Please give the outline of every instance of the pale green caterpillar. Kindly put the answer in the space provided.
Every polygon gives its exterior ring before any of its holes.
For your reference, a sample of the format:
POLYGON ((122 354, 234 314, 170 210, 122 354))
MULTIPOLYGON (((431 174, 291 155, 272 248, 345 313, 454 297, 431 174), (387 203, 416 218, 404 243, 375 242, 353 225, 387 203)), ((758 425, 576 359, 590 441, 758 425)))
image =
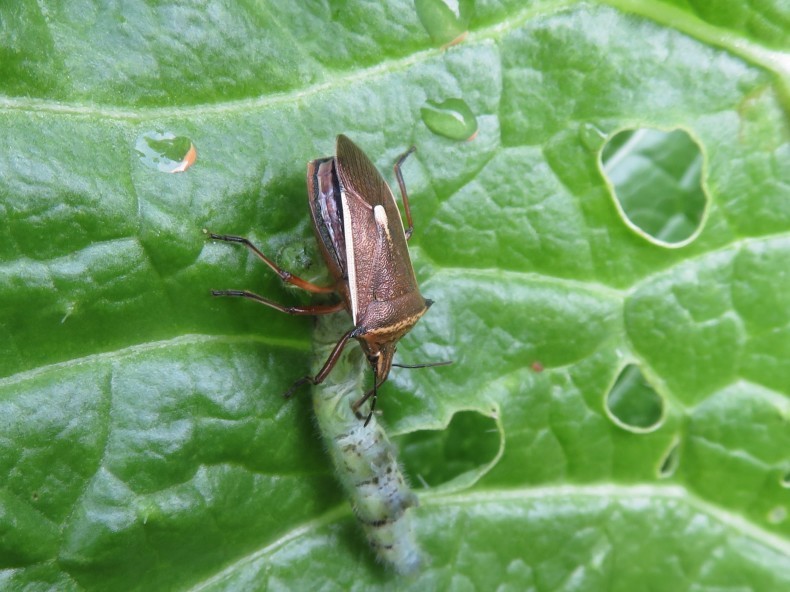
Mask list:
MULTIPOLYGON (((407 509, 418 505, 418 498, 410 489, 398 465, 396 451, 374 415, 367 426, 355 416, 350 406, 363 394, 370 379, 370 367, 358 347, 347 347, 340 360, 322 384, 313 387, 314 408, 319 428, 335 468, 336 473, 350 499, 355 514, 361 523, 370 544, 381 560, 402 574, 414 573, 421 567, 422 559, 411 529, 411 516, 407 509)), ((347 329, 348 321, 343 314, 318 318, 314 336, 316 373, 341 336, 347 329)))

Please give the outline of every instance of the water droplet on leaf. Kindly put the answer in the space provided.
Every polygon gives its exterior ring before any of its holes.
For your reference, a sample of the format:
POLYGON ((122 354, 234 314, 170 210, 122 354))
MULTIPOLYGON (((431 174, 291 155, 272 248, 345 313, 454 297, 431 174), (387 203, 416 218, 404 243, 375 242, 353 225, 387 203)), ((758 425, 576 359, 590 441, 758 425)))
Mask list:
POLYGON ((469 10, 471 6, 467 0, 415 0, 415 6, 419 19, 434 42, 445 47, 461 42, 466 37, 469 18, 469 10))
POLYGON ((177 136, 169 132, 147 132, 138 137, 135 147, 142 163, 150 168, 167 173, 185 172, 196 160, 197 156, 196 148, 190 139, 184 136, 177 136))
POLYGON ((781 506, 777 506, 770 510, 767 516, 768 522, 772 524, 779 524, 783 522, 787 519, 788 514, 787 509, 781 506))
POLYGON ((592 151, 596 151, 600 149, 607 137, 605 133, 594 125, 590 123, 583 123, 579 129, 579 136, 585 147, 592 151))
POLYGON ((465 101, 461 99, 453 98, 438 104, 429 101, 426 106, 421 109, 421 115, 424 122, 431 131, 437 134, 453 140, 471 140, 478 131, 477 119, 465 101))

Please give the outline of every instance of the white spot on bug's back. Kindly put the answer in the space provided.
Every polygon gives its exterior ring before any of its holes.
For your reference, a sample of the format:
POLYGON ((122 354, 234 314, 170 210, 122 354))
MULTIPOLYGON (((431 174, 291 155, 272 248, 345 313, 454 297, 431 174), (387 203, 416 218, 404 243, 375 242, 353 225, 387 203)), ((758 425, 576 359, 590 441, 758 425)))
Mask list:
POLYGON ((379 226, 387 226, 388 221, 385 209, 382 205, 376 205, 373 210, 375 219, 379 226))
POLYGON ((388 222, 388 218, 385 210, 382 205, 376 205, 373 210, 374 216, 376 223, 380 230, 390 239, 390 234, 388 222))

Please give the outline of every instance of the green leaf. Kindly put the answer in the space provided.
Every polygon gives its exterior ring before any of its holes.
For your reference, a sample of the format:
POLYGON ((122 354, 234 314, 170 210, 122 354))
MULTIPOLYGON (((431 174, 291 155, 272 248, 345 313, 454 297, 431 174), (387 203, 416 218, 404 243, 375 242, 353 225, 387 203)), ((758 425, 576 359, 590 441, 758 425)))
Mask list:
MULTIPOLYGON (((71 4, 28 0, 0 5, 0 587, 6 589, 112 590, 363 588, 562 590, 790 590, 790 86, 790 14, 783 0, 743 3, 720 0, 611 0, 607 2, 461 2, 458 10, 400 1, 188 3, 142 2, 71 4), (416 228, 409 245, 422 292, 436 303, 399 346, 398 360, 406 364, 452 359, 453 366, 394 371, 379 393, 383 418, 422 503, 412 512, 417 543, 427 559, 423 572, 405 581, 376 563, 335 477, 315 428, 307 392, 285 402, 280 395, 310 368, 311 323, 238 299, 211 299, 210 289, 245 288, 282 303, 307 303, 244 248, 207 241, 203 229, 246 236, 283 267, 316 282, 327 278, 309 226, 304 163, 333 153, 337 133, 351 136, 392 182, 391 163, 412 143, 419 149, 403 166, 416 228), (700 149, 706 211, 689 241, 675 246, 649 240, 619 210, 600 161, 605 146, 620 130, 684 130, 700 149), (476 120, 477 136, 462 142, 432 131, 422 119, 426 107, 464 104, 476 120), (625 367, 638 369, 651 409, 629 408, 630 416, 660 418, 632 426, 608 396, 625 367), (175 161, 191 143, 198 160, 183 173, 167 174, 138 151, 152 139, 179 140, 175 161), (422 21, 453 13, 458 19, 429 32, 422 21), (453 47, 439 47, 460 26, 470 33, 453 47)), ((665 150, 654 166, 687 171, 683 150, 665 150)))

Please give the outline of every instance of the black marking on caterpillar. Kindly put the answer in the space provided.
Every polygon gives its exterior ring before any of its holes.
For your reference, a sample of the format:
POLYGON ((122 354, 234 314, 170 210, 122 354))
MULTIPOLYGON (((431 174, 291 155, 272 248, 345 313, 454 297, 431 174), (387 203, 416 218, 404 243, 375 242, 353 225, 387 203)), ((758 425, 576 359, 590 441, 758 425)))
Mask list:
MULTIPOLYGON (((369 367, 359 348, 348 347, 332 372, 322 384, 314 387, 313 402, 318 425, 339 479, 351 501, 353 510, 364 530, 370 545, 377 553, 380 560, 402 574, 414 573, 422 566, 422 557, 413 536, 410 516, 407 510, 418 505, 418 498, 410 489, 399 468, 395 449, 374 416, 366 427, 350 408, 364 390, 363 379, 369 376, 369 367)), ((314 337, 314 346, 318 365, 324 360, 346 329, 347 321, 340 315, 319 318, 314 337)))

